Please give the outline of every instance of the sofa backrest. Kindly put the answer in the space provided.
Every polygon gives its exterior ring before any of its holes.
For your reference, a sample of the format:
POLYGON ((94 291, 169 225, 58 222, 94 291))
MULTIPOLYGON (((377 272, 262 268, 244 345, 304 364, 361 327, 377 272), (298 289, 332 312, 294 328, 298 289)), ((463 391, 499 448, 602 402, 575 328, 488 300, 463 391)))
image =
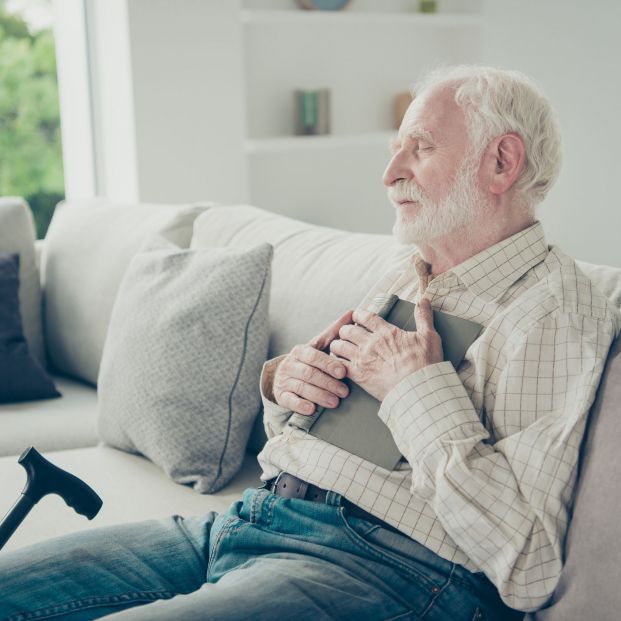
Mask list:
MULTIPOLYGON (((211 246, 246 246, 267 242, 274 246, 272 273, 270 356, 276 356, 289 351, 293 345, 307 341, 347 310, 358 306, 373 284, 388 270, 403 264, 414 247, 398 245, 390 235, 352 233, 306 223, 248 205, 213 207, 198 217, 194 224, 192 247, 211 246)), ((621 308, 621 269, 582 262, 577 263, 605 295, 621 308)))
POLYGON ((388 270, 405 261, 413 248, 396 244, 391 236, 354 233, 316 226, 282 216, 248 205, 212 208, 198 217, 194 225, 192 247, 213 246, 250 246, 263 242, 271 243, 274 247, 270 309, 271 336, 270 341, 270 358, 285 353, 297 344, 307 342, 346 311, 358 306, 373 284, 388 270))
MULTIPOLYGON (((150 235, 157 232, 181 246, 245 246, 268 242, 275 246, 272 276, 270 357, 288 352, 293 345, 307 341, 347 310, 358 305, 372 286, 385 272, 402 263, 412 253, 412 247, 396 244, 391 236, 353 233, 312 225, 250 206, 179 205, 119 204, 103 199, 63 202, 56 210, 43 247, 41 273, 44 290, 44 324, 48 354, 53 367, 58 371, 95 384, 111 311, 119 284, 131 258, 150 235)), ((621 306, 621 270, 588 264, 580 264, 605 293, 621 306)))
POLYGON ((42 258, 41 273, 44 292, 44 325, 48 355, 52 368, 61 373, 95 384, 97 380, 98 372, 112 309, 118 288, 131 259, 148 237, 156 232, 182 247, 188 247, 191 239, 193 221, 210 205, 129 205, 114 203, 104 199, 62 202, 56 209, 46 236, 42 258))

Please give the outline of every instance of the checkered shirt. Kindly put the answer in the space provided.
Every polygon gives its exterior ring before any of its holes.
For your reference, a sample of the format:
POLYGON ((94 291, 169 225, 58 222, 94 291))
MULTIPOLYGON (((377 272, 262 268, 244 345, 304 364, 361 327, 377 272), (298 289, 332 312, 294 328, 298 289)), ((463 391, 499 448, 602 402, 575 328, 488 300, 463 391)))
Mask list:
POLYGON ((367 309, 376 293, 394 293, 414 303, 424 294, 434 308, 482 324, 483 330, 456 371, 449 361, 429 365, 401 380, 384 398, 378 415, 390 430, 404 458, 397 469, 389 471, 286 424, 291 413, 270 400, 272 376, 281 357, 266 362, 261 379, 265 427, 269 440, 258 457, 266 481, 284 470, 318 486, 335 491, 443 557, 474 572, 484 571, 508 606, 527 611, 538 609, 549 599, 559 579, 581 441, 610 346, 621 325, 619 313, 572 261, 556 247, 547 245, 539 222, 491 247, 435 278, 429 277, 427 265, 416 252, 399 269, 384 276, 359 306, 367 309))

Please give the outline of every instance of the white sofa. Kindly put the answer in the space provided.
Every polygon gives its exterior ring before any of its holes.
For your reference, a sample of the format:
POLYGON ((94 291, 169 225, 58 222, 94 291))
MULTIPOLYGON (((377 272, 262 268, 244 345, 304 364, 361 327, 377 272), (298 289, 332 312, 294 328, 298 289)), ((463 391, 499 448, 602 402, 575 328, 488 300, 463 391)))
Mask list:
MULTIPOLYGON (((25 473, 17 463, 17 455, 32 444, 54 463, 81 477, 97 491, 104 501, 100 513, 91 523, 67 507, 58 496, 46 496, 33 510, 9 542, 6 549, 12 549, 59 535, 100 526, 177 514, 192 515, 212 510, 221 511, 240 496, 243 488, 258 485, 260 473, 255 456, 264 438, 259 414, 242 468, 233 481, 217 493, 206 496, 170 481, 159 468, 144 458, 101 445, 97 436, 97 397, 95 387, 84 381, 53 375, 63 397, 55 400, 0 406, 0 514, 11 506, 25 484, 25 473)), ((403 258, 412 249, 396 245, 389 236, 348 233, 306 224, 248 206, 212 206, 201 211, 194 222, 192 245, 249 246, 265 241, 274 245, 270 310, 270 357, 286 352, 296 343, 305 342, 346 310, 355 307, 379 276, 403 258)), ((80 351, 80 339, 86 338, 78 329, 72 334, 72 327, 96 320, 102 325, 93 326, 93 333, 105 336, 107 315, 78 316, 84 309, 74 300, 65 313, 70 322, 63 339, 76 338, 75 344, 60 343, 50 331, 54 329, 50 311, 58 322, 58 308, 49 309, 50 294, 59 283, 65 288, 81 257, 56 262, 52 270, 46 263, 47 244, 60 242, 47 239, 41 247, 45 337, 49 357, 68 356, 80 351)), ((621 305, 621 270, 584 264, 584 268, 617 305, 621 305)), ((587 618, 564 613, 566 597, 558 600, 550 610, 537 615, 537 619, 560 619, 587 618)), ((106 284, 106 295, 113 298, 122 270, 117 279, 106 284)), ((607 604, 618 609, 619 594, 606 593, 607 604)), ((96 354, 104 344, 96 342, 89 347, 96 354)), ((621 510, 621 491, 613 501, 621 510)), ((87 220, 90 203, 81 204, 87 220)), ((126 249, 123 261, 128 262, 132 252, 126 249)), ((611 553, 616 554, 620 544, 614 543, 611 553)), ((112 300, 108 298, 103 305, 111 306, 112 300)), ((568 591, 573 587, 565 584, 562 588, 568 591)), ((92 204, 101 207, 101 200, 92 204)))
MULTIPOLYGON (((16 458, 28 446, 34 446, 54 463, 81 477, 99 493, 104 503, 99 515, 90 522, 67 507, 58 496, 46 496, 33 510, 6 545, 5 550, 15 548, 77 530, 174 514, 198 514, 209 510, 224 511, 247 487, 259 484, 260 471, 255 456, 264 438, 259 416, 250 442, 251 448, 237 477, 217 494, 203 495, 169 480, 159 468, 142 457, 100 445, 97 433, 97 392, 92 383, 94 370, 84 374, 89 381, 58 375, 52 365, 50 371, 62 395, 60 399, 0 405, 0 484, 4 497, 0 501, 8 509, 25 484, 25 473, 16 458)), ((274 260, 272 283, 272 332, 269 355, 278 355, 302 340, 307 340, 347 307, 354 306, 395 257, 404 253, 388 236, 356 235, 314 227, 246 206, 208 208, 194 223, 202 244, 251 246, 264 240, 273 243, 279 256, 274 260), (335 277, 325 293, 332 301, 298 312, 294 309, 301 297, 288 295, 289 286, 300 283, 299 274, 307 273, 309 299, 322 300, 320 270, 310 271, 314 263, 318 268, 323 260, 335 277), (344 252, 360 259, 351 292, 343 296, 341 282, 353 273, 344 252), (307 240, 300 246, 292 239, 296 236, 307 240), (379 261, 375 255, 378 249, 383 255, 379 261), (283 245, 285 256, 277 249, 283 245)), ((117 265, 113 279, 107 272, 102 278, 105 300, 98 300, 96 309, 86 301, 75 300, 82 293, 71 286, 73 300, 59 300, 71 280, 83 281, 78 263, 89 263, 82 246, 64 251, 60 258, 47 256, 47 244, 71 246, 71 242, 55 231, 53 222, 47 240, 38 244, 43 296, 43 312, 48 358, 80 373, 80 364, 92 368, 94 358, 101 354, 109 315, 100 311, 102 306, 110 308, 122 274, 117 265), (89 349, 92 353, 88 358, 82 349, 89 349), (89 326, 89 334, 84 334, 84 326, 89 326)), ((102 200, 79 203, 87 223, 89 210, 101 208, 102 200)), ((125 251, 124 261, 126 266, 132 253, 125 251)), ((90 273, 89 282, 98 279, 98 274, 90 273)), ((110 210, 121 209, 122 205, 110 204, 110 210)), ((186 208, 170 205, 170 210, 186 208)))

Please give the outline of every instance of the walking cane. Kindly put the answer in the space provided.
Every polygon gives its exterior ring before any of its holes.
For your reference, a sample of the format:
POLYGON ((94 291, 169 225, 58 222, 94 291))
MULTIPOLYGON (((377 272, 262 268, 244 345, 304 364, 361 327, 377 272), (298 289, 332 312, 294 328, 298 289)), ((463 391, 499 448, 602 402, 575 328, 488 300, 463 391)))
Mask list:
POLYGON ((27 483, 19 498, 0 523, 0 550, 24 519, 35 504, 45 495, 54 493, 62 497, 67 505, 73 507, 76 512, 85 516, 90 520, 96 516, 102 505, 102 500, 89 486, 77 477, 54 465, 47 460, 33 447, 28 447, 18 459, 18 463, 24 467, 27 473, 27 483))

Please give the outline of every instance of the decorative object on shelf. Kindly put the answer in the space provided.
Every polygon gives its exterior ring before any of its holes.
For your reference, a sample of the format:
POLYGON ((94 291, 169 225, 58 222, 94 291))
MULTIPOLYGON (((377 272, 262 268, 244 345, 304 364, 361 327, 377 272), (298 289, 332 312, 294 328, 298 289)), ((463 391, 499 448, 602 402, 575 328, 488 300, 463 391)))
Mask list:
POLYGON ((304 9, 311 10, 330 10, 332 11, 341 10, 347 6, 350 2, 350 0, 298 0, 298 4, 304 9))
POLYGON ((437 13, 437 0, 420 0, 419 8, 421 13, 437 13))
POLYGON ((408 91, 404 91, 395 96, 394 103, 394 128, 399 129, 404 116, 410 104, 413 100, 412 94, 408 91))
POLYGON ((330 89, 299 89, 294 92, 295 110, 295 133, 298 135, 309 135, 330 134, 330 89))

